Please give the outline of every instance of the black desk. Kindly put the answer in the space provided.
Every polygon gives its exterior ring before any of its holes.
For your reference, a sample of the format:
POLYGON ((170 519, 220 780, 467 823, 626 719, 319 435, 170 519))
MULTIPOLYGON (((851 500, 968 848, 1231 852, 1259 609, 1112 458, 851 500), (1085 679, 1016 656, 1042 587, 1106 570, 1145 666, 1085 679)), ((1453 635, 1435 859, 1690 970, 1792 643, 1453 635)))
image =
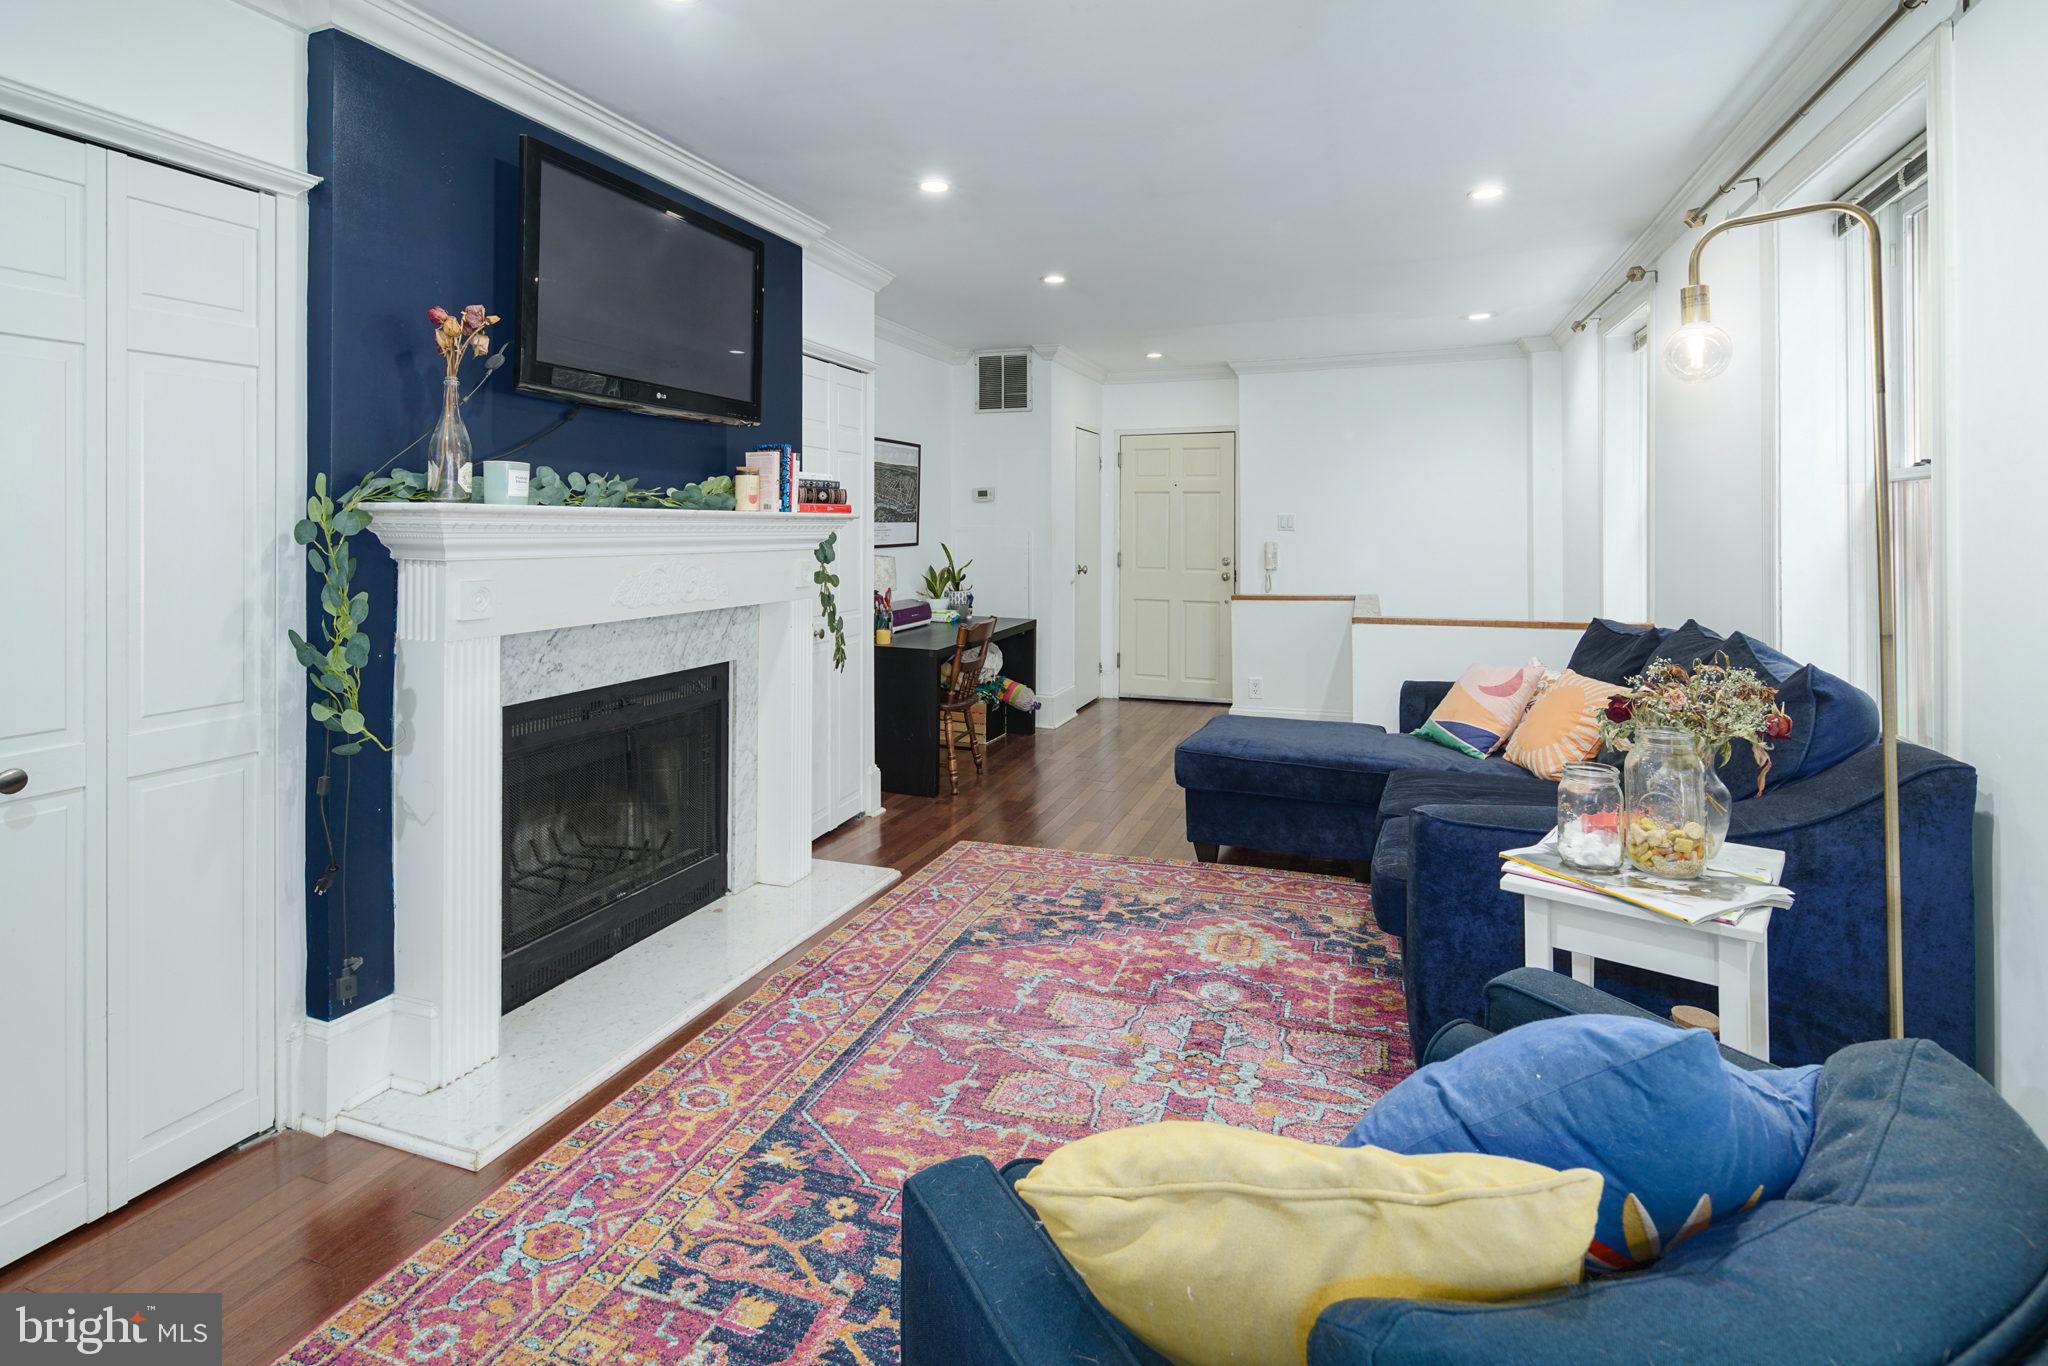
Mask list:
MULTIPOLYGON (((892 632, 891 644, 875 646, 875 754, 883 791, 934 797, 940 793, 939 707, 941 668, 952 660, 959 623, 931 623, 892 632)), ((1002 675, 1036 689, 1035 620, 997 617, 993 640, 1003 648, 1002 675)), ((1035 732, 1035 716, 996 702, 988 704, 988 739, 1035 732)))

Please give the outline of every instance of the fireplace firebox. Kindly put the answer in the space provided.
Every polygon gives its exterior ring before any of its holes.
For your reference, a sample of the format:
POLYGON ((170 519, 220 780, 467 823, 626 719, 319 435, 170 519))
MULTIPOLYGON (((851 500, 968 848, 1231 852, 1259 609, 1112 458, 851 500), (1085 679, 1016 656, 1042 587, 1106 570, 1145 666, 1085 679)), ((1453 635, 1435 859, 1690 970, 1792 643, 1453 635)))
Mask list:
POLYGON ((528 702, 503 709, 503 912, 502 1010, 511 1010, 712 902, 727 891, 729 746, 728 720, 729 665, 722 664, 528 702))

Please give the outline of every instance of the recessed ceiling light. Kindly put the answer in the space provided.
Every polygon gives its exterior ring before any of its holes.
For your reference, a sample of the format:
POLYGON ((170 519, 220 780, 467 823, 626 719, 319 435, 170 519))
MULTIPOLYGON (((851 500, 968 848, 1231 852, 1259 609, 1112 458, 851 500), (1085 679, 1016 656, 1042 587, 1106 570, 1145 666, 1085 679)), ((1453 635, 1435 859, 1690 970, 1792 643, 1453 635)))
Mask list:
POLYGON ((1485 183, 1474 188, 1468 192, 1468 199, 1479 202, 1497 200, 1505 195, 1505 187, 1497 183, 1485 183))
POLYGON ((1042 283, 1051 286, 1063 285, 1066 281, 1066 277, 1063 274, 1053 273, 1042 276, 1042 283))
POLYGON ((1163 353, 1154 351, 1146 353, 1146 358, 1150 360, 1157 360, 1163 358, 1163 353))
POLYGON ((926 177, 918 182, 918 189, 925 193, 936 195, 946 193, 952 188, 949 181, 941 177, 926 177))
POLYGON ((1472 322, 1479 322, 1491 319, 1494 315, 1490 312, 1475 312, 1465 315, 1466 320, 1472 322))

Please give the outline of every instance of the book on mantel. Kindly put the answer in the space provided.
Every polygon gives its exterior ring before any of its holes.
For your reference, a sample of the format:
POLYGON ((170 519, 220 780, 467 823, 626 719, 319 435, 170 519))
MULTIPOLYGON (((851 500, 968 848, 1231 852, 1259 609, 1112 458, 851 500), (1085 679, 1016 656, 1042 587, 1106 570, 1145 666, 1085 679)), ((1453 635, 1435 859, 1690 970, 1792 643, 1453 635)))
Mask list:
POLYGON ((1694 926, 1710 920, 1736 923, 1745 912, 1763 907, 1784 908, 1793 905, 1794 893, 1776 882, 1783 856, 1776 851, 1728 842, 1697 879, 1677 879, 1646 874, 1625 865, 1619 873, 1591 872, 1565 864, 1559 852, 1555 828, 1536 845, 1501 852, 1507 871, 1519 876, 1595 892, 1694 926))

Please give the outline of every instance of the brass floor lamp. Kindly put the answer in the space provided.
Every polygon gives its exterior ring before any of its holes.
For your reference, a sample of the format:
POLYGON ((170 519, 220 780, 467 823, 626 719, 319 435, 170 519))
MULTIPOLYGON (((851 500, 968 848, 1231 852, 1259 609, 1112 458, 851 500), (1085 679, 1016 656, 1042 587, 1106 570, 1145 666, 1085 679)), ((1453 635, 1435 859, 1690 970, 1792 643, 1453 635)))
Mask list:
POLYGON ((1841 202, 1823 202, 1728 218, 1706 230, 1691 251, 1688 283, 1681 291, 1682 324, 1665 344, 1666 365, 1681 379, 1692 383, 1710 379, 1724 371, 1733 353, 1729 335, 1710 320, 1709 289, 1700 279, 1701 254, 1713 239, 1733 229, 1809 214, 1841 214, 1859 222, 1867 234, 1869 306, 1872 358, 1874 489, 1879 650, 1879 681, 1882 759, 1883 841, 1889 1023, 1891 1038, 1904 1038, 1902 893, 1897 742, 1896 609, 1892 565, 1892 515, 1887 433, 1882 244, 1878 223, 1862 206, 1841 202))

